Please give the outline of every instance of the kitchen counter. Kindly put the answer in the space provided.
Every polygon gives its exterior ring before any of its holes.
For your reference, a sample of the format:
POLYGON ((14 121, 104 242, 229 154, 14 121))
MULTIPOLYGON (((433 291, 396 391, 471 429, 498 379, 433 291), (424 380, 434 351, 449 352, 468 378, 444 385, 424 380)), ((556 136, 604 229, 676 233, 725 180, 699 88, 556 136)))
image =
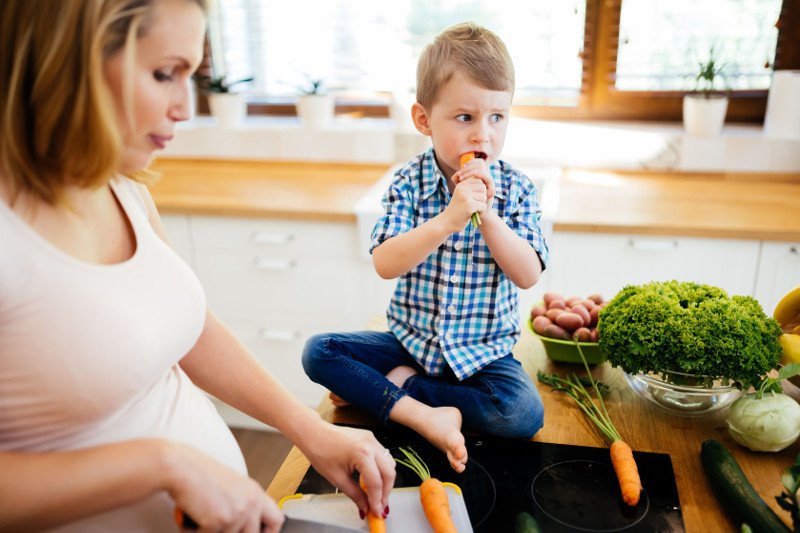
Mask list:
POLYGON ((161 180, 150 189, 160 212, 245 217, 267 217, 330 221, 356 221, 355 206, 358 200, 389 167, 384 165, 300 162, 160 159, 152 166, 153 170, 162 174, 161 180))
MULTIPOLYGON (((610 386, 611 392, 606 402, 610 415, 621 434, 635 451, 669 454, 673 465, 686 531, 709 533, 737 530, 713 494, 702 467, 699 456, 701 444, 705 439, 717 439, 729 449, 760 496, 784 521, 791 524, 789 514, 778 507, 774 498, 783 491, 780 479, 784 469, 792 465, 800 449, 800 441, 778 453, 756 453, 739 446, 728 435, 722 416, 714 413, 700 417, 686 417, 671 415, 636 395, 629 387, 622 371, 606 363, 594 369, 594 376, 610 386)), ((607 443, 574 403, 562 393, 551 392, 548 386, 536 382, 545 406, 545 426, 535 437, 534 441, 595 447, 606 447, 607 443)), ((527 330, 523 330, 522 337, 513 352, 532 376, 538 369, 563 375, 569 372, 583 372, 580 366, 553 363, 545 356, 541 342, 527 330)), ((276 500, 295 492, 310 464, 298 449, 293 448, 266 492, 276 500)), ((334 408, 326 398, 317 409, 325 420, 373 427, 374 422, 353 408, 334 408)), ((800 389, 786 383, 786 393, 800 400, 800 389)))
MULTIPOLYGON (((642 171, 597 171, 566 168, 552 193, 559 195, 554 224, 555 231, 622 233, 783 241, 800 241, 800 210, 796 207, 800 192, 800 173, 697 173, 642 171)), ((161 213, 174 213, 323 220, 356 221, 357 203, 388 169, 388 165, 295 162, 164 159, 157 161, 153 168, 164 176, 151 190, 161 213)))
POLYGON ((785 241, 800 241, 800 173, 769 174, 765 173, 702 173, 635 171, 613 171, 566 169, 560 181, 560 200, 554 227, 556 231, 596 232, 785 241))

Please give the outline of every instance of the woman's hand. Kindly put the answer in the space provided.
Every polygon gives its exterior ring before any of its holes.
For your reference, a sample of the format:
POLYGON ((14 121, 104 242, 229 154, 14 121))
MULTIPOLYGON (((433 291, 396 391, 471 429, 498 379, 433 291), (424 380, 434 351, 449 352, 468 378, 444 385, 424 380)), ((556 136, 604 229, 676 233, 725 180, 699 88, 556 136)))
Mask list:
POLYGON ((335 426, 327 423, 322 423, 319 430, 297 444, 317 471, 353 500, 361 512, 366 514, 369 509, 378 516, 385 516, 388 506, 388 497, 395 481, 395 461, 387 449, 379 443, 371 432, 353 428, 335 426), (352 476, 356 470, 363 479, 368 492, 364 493, 352 476))
POLYGON ((167 460, 167 470, 170 481, 167 489, 179 508, 193 519, 203 531, 262 532, 278 532, 282 526, 284 518, 276 503, 268 497, 263 489, 256 481, 233 470, 193 447, 170 443, 172 448, 167 460))

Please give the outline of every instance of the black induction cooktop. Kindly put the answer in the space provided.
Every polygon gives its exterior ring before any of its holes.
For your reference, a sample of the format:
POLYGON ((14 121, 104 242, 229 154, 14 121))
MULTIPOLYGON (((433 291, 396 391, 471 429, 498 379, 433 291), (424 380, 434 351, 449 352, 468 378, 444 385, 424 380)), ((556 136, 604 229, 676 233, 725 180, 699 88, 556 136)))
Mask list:
MULTIPOLYGON (((469 460, 465 472, 458 474, 451 469, 444 455, 414 433, 402 428, 374 430, 375 437, 397 457, 403 457, 397 448, 409 445, 424 459, 434 477, 457 484, 462 490, 471 523, 476 533, 515 532, 532 516, 543 532, 685 532, 670 456, 665 454, 634 452, 643 486, 640 502, 636 507, 629 507, 621 499, 618 482, 610 462, 609 449, 466 435, 469 460)), ((308 494, 333 493, 335 488, 310 467, 297 491, 308 494)), ((395 487, 419 486, 419 477, 398 463, 395 487)))

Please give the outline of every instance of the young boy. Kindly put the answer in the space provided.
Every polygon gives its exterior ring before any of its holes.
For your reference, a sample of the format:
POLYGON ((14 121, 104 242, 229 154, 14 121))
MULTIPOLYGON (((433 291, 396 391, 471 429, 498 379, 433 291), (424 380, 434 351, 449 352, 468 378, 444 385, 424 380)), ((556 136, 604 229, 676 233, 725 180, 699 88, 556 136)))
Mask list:
POLYGON ((389 420, 412 428, 444 452, 457 473, 464 470, 468 456, 460 428, 507 437, 531 438, 543 425, 543 405, 534 384, 510 353, 519 336, 518 287, 529 288, 537 282, 549 256, 538 222, 542 214, 535 198, 535 188, 528 178, 498 158, 504 143, 514 85, 513 65, 504 44, 494 33, 469 22, 446 29, 423 51, 417 70, 417 101, 411 111, 417 129, 432 139, 432 147, 399 170, 383 199, 386 212, 373 230, 371 251, 375 268, 381 278, 400 278, 387 312, 390 332, 361 332, 317 335, 308 340, 303 355, 303 366, 310 378, 328 388, 337 406, 348 402, 374 415, 384 425, 389 420), (461 168, 460 159, 467 152, 476 156, 461 168), (476 211, 481 219, 478 227, 470 219, 476 211))

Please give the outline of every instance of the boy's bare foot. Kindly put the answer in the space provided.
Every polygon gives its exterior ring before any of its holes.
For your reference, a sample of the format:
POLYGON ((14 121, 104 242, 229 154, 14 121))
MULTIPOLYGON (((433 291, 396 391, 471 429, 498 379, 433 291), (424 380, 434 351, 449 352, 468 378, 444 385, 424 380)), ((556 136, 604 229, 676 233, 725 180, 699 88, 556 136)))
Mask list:
POLYGON ((438 449, 445 452, 452 468, 459 473, 464 471, 468 459, 464 436, 461 432, 462 416, 460 410, 455 407, 446 406, 442 407, 430 407, 408 396, 404 396, 398 400, 390 413, 390 419, 414 430, 438 449))
POLYGON ((329 398, 334 407, 342 407, 350 405, 350 403, 344 400, 333 392, 329 392, 329 398))
POLYGON ((426 418, 423 424, 415 429, 434 446, 445 452, 452 468, 459 474, 465 470, 468 457, 464 437, 461 432, 462 416, 460 410, 454 407, 438 407, 432 408, 432 415, 426 418))

